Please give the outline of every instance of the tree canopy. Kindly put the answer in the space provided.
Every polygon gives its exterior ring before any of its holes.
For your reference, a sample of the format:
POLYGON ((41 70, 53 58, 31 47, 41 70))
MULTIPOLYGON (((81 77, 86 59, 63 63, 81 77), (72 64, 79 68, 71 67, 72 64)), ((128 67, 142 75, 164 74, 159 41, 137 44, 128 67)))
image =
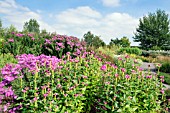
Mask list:
POLYGON ((148 50, 153 48, 157 48, 162 49, 167 46, 170 45, 170 40, 169 25, 169 21, 168 14, 165 13, 165 11, 159 10, 157 10, 156 13, 150 13, 146 16, 145 16, 139 20, 139 25, 137 29, 136 30, 135 36, 133 37, 135 42, 140 42, 140 45, 142 49, 148 50))
POLYGON ((101 46, 105 46, 106 45, 104 41, 98 36, 96 36, 89 31, 85 34, 84 35, 84 41, 86 42, 87 46, 93 46, 97 48, 101 46))
POLYGON ((110 43, 108 44, 111 45, 115 45, 123 47, 130 47, 131 42, 130 42, 128 38, 124 36, 125 37, 120 38, 122 39, 115 38, 117 39, 111 39, 110 43))
POLYGON ((40 25, 38 23, 35 19, 30 19, 29 22, 25 22, 24 26, 23 27, 23 31, 26 32, 31 32, 38 33, 41 31, 39 29, 40 25))
POLYGON ((2 27, 2 22, 0 18, 0 30, 2 27))

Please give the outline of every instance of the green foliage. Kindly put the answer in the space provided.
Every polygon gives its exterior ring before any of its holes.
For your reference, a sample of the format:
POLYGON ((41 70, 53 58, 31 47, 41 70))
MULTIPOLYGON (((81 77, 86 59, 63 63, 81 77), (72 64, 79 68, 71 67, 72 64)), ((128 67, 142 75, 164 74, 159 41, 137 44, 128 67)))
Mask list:
POLYGON ((141 48, 147 50, 152 48, 153 49, 163 49, 165 47, 170 45, 170 41, 169 26, 169 21, 168 14, 165 13, 165 11, 157 10, 157 12, 155 13, 149 13, 148 16, 144 16, 143 18, 139 20, 139 26, 136 30, 135 37, 133 37, 135 42, 140 42, 140 44, 141 48))
POLYGON ((161 50, 161 48, 156 45, 157 46, 154 46, 150 49, 153 50, 161 50))
POLYGON ((142 54, 142 51, 138 48, 122 48, 117 52, 120 54, 124 53, 124 52, 129 54, 133 54, 140 55, 142 54))
POLYGON ((105 46, 106 45, 102 39, 101 40, 99 36, 96 36, 89 31, 85 34, 84 35, 84 40, 89 48, 89 46, 94 46, 96 48, 103 46, 105 46))
POLYGON ((34 19, 30 19, 29 22, 25 22, 24 26, 23 27, 23 31, 26 32, 39 33, 40 32, 39 28, 40 26, 36 20, 34 19))
POLYGON ((0 54, 0 60, 1 58, 0 63, 0 68, 4 67, 6 64, 13 63, 17 63, 17 61, 13 55, 9 53, 7 54, 0 54))
POLYGON ((2 25, 2 21, 0 19, 0 37, 1 39, 4 32, 3 26, 2 25))
POLYGON ((115 40, 111 39, 111 43, 110 41, 109 45, 115 45, 123 47, 130 47, 131 42, 130 42, 128 38, 124 36, 124 37, 120 39, 116 38, 115 40))
POLYGON ((2 21, 0 19, 0 30, 2 27, 2 21))
POLYGON ((112 58, 116 52, 116 51, 117 50, 106 47, 100 47, 95 51, 102 52, 103 54, 110 55, 112 58))
POLYGON ((160 70, 161 72, 170 73, 170 62, 166 62, 162 63, 162 66, 160 68, 160 70))

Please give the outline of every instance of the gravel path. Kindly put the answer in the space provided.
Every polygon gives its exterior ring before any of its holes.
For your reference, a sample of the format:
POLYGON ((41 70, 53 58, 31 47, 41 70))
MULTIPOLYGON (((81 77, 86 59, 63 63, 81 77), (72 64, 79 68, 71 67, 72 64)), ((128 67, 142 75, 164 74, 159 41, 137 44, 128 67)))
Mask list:
POLYGON ((148 70, 148 66, 150 66, 150 70, 153 72, 156 72, 156 68, 154 63, 150 63, 144 62, 143 63, 141 66, 141 68, 145 69, 143 70, 148 70))

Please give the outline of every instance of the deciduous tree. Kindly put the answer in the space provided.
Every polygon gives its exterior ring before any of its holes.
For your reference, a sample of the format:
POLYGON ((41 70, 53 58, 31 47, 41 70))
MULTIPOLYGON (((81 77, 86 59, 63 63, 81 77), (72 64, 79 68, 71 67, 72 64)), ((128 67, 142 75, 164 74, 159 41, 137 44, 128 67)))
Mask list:
POLYGON ((40 32, 39 28, 40 26, 36 20, 34 19, 30 19, 29 22, 25 22, 24 27, 23 25, 23 30, 24 32, 28 32, 39 33, 40 32))

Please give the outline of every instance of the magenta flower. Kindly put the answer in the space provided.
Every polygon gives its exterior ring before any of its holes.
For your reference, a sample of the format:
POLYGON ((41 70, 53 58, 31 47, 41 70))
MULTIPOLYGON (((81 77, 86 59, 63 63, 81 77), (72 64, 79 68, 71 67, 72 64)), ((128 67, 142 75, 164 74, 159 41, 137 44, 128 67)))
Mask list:
POLYGON ((115 74, 116 79, 118 76, 118 74, 115 74))
POLYGON ((122 58, 120 57, 118 57, 118 60, 122 60, 122 58))
POLYGON ((109 85, 111 83, 109 82, 105 82, 106 85, 109 85))
POLYGON ((134 63, 136 63, 137 65, 138 62, 135 58, 134 63))
POLYGON ((24 34, 18 33, 17 32, 16 36, 20 37, 24 36, 24 34))
POLYGON ((34 41, 36 39, 33 37, 30 39, 34 41))
POLYGON ((107 70, 107 66, 106 65, 102 65, 100 69, 103 71, 106 71, 107 70))
POLYGON ((14 94, 13 89, 12 91, 12 87, 9 87, 5 92, 5 96, 8 97, 15 95, 14 94))
POLYGON ((168 99, 168 102, 170 102, 170 99, 168 99))
POLYGON ((118 68, 115 64, 114 67, 116 70, 118 68))
POLYGON ((125 68, 121 68, 121 70, 123 73, 127 70, 125 68))
POLYGON ((58 43, 56 42, 57 45, 61 47, 63 46, 63 43, 58 43))
POLYGON ((59 85, 58 83, 57 88, 61 88, 62 87, 60 83, 59 85))
POLYGON ((159 91, 162 92, 160 93, 164 94, 164 90, 163 89, 159 91))
POLYGON ((138 68, 139 71, 143 71, 143 68, 138 68))
POLYGON ((105 106, 107 103, 105 100, 104 102, 105 106))
POLYGON ((160 76, 161 79, 164 79, 164 76, 160 76))
POLYGON ((131 70, 132 73, 134 74, 136 71, 135 70, 131 70))
POLYGON ((27 91, 26 90, 22 90, 22 92, 26 93, 27 91))
POLYGON ((45 41, 45 44, 51 44, 51 41, 49 39, 45 39, 46 43, 45 41))
POLYGON ((5 104, 4 107, 3 111, 6 112, 8 108, 7 104, 6 106, 5 104))
POLYGON ((86 79, 87 78, 89 77, 82 75, 82 77, 86 79))
POLYGON ((161 79, 161 82, 164 82, 164 79, 161 79))
POLYGON ((125 76, 126 79, 129 79, 130 77, 127 73, 125 76))
POLYGON ((126 60, 127 59, 131 57, 128 55, 125 56, 126 60))
POLYGON ((78 97, 80 95, 78 94, 74 94, 75 97, 78 97))
POLYGON ((38 100, 37 97, 33 97, 35 98, 32 100, 37 101, 38 100))
POLYGON ((45 97, 45 98, 49 95, 47 93, 42 95, 45 97))
POLYGON ((14 42, 14 40, 15 39, 12 38, 8 39, 8 42, 14 42))
POLYGON ((152 77, 152 75, 148 75, 147 77, 146 75, 146 78, 151 79, 152 77))
POLYGON ((28 36, 31 37, 33 37, 34 34, 30 34, 29 32, 28 36))

